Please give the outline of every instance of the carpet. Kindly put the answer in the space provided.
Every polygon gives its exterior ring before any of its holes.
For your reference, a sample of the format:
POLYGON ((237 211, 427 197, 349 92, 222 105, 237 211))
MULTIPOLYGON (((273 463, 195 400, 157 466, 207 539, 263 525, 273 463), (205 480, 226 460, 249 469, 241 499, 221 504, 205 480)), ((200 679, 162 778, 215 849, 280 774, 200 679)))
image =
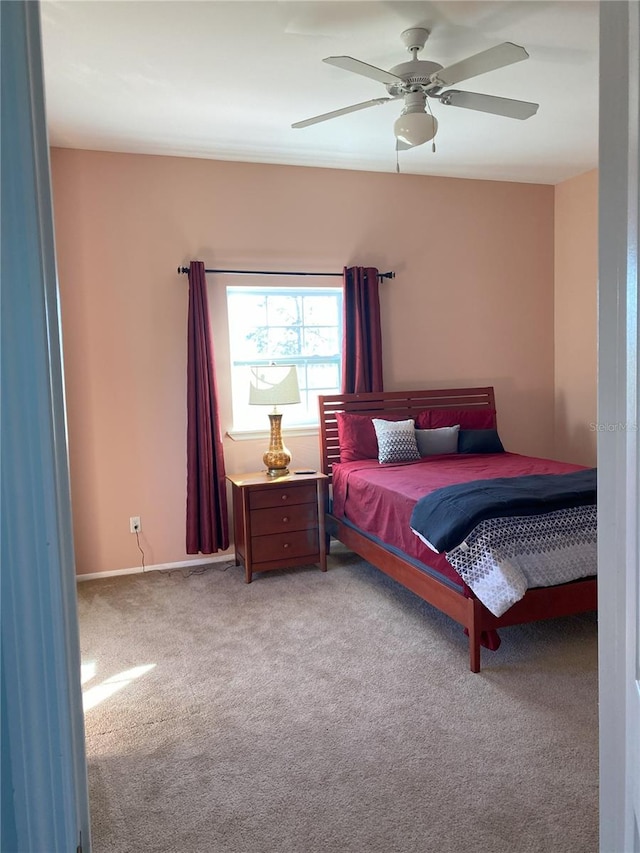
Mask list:
POLYGON ((467 642, 459 626, 338 544, 333 546, 326 575, 315 566, 259 574, 246 586, 242 568, 216 563, 199 573, 151 573, 81 582, 78 589, 93 846, 94 853, 473 853, 595 853, 598 843, 597 621, 594 613, 503 629, 501 649, 493 653, 483 649, 482 673, 469 672, 467 642))

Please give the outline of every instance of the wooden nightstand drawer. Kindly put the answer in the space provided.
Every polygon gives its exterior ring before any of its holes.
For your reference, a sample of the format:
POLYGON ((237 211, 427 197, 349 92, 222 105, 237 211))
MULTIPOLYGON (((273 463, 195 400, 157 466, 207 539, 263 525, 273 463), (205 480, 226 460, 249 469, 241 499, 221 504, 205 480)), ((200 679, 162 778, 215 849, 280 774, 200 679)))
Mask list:
POLYGON ((255 569, 260 571, 259 564, 275 561, 308 556, 317 558, 319 549, 318 530, 316 528, 307 530, 294 531, 283 533, 252 537, 252 552, 255 569))
POLYGON ((327 498, 327 476, 317 472, 300 472, 271 479, 265 471, 247 474, 228 474, 227 478, 232 484, 235 553, 236 565, 244 564, 246 582, 251 584, 253 571, 265 572, 317 563, 323 572, 327 572, 327 555, 325 518, 327 498))
POLYGON ((308 528, 318 528, 318 516, 317 503, 314 499, 313 503, 287 505, 255 510, 252 514, 251 529, 253 536, 260 536, 295 530, 304 530, 308 528))
POLYGON ((273 487, 251 491, 249 498, 249 506, 252 511, 258 509, 270 507, 309 503, 316 503, 316 487, 315 483, 307 483, 300 485, 282 485, 277 488, 273 487))

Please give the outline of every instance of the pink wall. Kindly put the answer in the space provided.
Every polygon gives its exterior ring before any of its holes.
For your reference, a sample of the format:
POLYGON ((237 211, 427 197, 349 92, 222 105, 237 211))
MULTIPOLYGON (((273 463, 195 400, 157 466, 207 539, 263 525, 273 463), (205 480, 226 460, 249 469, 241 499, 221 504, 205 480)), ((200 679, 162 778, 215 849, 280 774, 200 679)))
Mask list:
MULTIPOLYGON (((507 449, 539 455, 554 455, 554 187, 547 186, 55 149, 51 153, 64 342, 76 556, 78 573, 112 571, 140 565, 135 539, 129 532, 129 515, 140 515, 147 565, 189 561, 184 549, 185 468, 186 278, 176 274, 176 267, 194 258, 222 268, 341 270, 344 264, 363 264, 396 271, 397 279, 383 283, 381 296, 387 389, 493 384, 496 389, 500 432, 507 449)), ((230 428, 223 279, 211 276, 209 292, 223 410, 222 430, 230 428)), ((265 441, 234 441, 225 437, 225 457, 228 471, 259 470, 265 441)), ((285 438, 298 466, 318 467, 317 438, 285 438)))
POLYGON ((594 170, 555 186, 555 431, 556 457, 571 462, 592 466, 596 464, 597 433, 594 428, 597 417, 597 274, 598 252, 598 172, 594 170))

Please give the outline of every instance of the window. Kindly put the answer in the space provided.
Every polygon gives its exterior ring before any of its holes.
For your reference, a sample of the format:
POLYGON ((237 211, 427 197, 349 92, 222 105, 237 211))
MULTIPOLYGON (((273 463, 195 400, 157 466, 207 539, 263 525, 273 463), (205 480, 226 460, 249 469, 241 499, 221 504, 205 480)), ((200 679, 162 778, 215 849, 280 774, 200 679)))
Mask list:
POLYGON ((318 399, 319 394, 339 393, 341 384, 342 288, 326 287, 271 287, 237 286, 226 289, 229 326, 230 356, 234 430, 266 429, 264 414, 248 404, 251 365, 270 364, 296 364, 301 400, 299 404, 284 407, 284 427, 318 425, 318 399))

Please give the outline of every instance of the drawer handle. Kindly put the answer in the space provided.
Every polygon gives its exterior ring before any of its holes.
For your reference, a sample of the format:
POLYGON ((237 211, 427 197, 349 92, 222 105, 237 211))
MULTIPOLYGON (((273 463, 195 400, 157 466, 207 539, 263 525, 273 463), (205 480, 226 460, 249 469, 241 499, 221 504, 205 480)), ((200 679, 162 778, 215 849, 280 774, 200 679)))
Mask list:
POLYGON ((288 499, 288 495, 286 494, 282 494, 281 496, 281 500, 283 501, 287 501, 288 499))
POLYGON ((289 544, 288 543, 284 543, 283 546, 284 550, 285 549, 289 548, 289 544))
POLYGON ((283 523, 288 523, 289 521, 289 517, 285 516, 282 519, 283 523))

